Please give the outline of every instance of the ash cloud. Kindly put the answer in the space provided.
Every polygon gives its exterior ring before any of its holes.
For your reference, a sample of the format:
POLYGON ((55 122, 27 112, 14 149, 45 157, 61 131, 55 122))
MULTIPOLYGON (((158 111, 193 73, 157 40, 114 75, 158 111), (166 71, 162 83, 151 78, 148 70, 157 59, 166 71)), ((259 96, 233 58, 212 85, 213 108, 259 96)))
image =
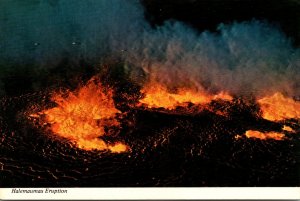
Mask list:
MULTIPOLYGON (((183 87, 190 87, 196 90, 208 90, 214 92, 225 90, 237 95, 246 95, 253 94, 259 96, 263 94, 279 91, 291 96, 300 96, 300 90, 300 51, 292 46, 290 40, 277 28, 270 25, 266 22, 254 21, 219 25, 215 33, 206 31, 201 33, 180 22, 170 21, 159 27, 151 28, 149 24, 144 18, 142 5, 136 0, 88 0, 84 1, 68 0, 49 0, 23 1, 12 0, 5 3, 1 2, 0 11, 1 15, 0 20, 1 29, 0 34, 1 44, 0 64, 2 69, 7 63, 20 64, 33 64, 29 71, 39 75, 46 70, 54 67, 66 56, 76 67, 81 59, 91 61, 96 64, 106 57, 112 57, 120 59, 129 64, 132 78, 144 83, 156 81, 170 88, 183 87), (140 79, 142 70, 146 76, 140 79)), ((35 82, 42 82, 37 75, 35 82)), ((13 74, 15 70, 11 70, 9 74, 13 74)))

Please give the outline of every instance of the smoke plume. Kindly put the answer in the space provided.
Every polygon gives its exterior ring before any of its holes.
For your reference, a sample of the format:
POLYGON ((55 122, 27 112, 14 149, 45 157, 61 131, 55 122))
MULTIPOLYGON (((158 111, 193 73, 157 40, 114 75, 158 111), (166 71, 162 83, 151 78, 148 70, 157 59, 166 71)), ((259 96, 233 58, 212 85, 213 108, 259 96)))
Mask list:
POLYGON ((80 59, 88 60, 95 64, 107 56, 121 59, 130 66, 129 70, 133 79, 145 84, 157 82, 171 89, 181 87, 187 87, 201 91, 206 90, 214 92, 227 91, 236 95, 246 95, 253 94, 257 96, 267 93, 279 91, 290 96, 300 96, 300 51, 292 46, 290 40, 276 27, 264 22, 254 20, 240 23, 221 24, 217 27, 216 32, 199 32, 180 22, 168 21, 164 25, 152 28, 144 18, 143 8, 138 0, 88 0, 84 1, 68 0, 43 0, 26 2, 13 0, 1 3, 0 10, 1 16, 0 21, 1 29, 0 36, 1 42, 0 69, 9 63, 18 64, 32 64, 32 71, 43 71, 43 69, 52 68, 62 59, 67 57, 76 65, 80 59))
POLYGON ((229 25, 221 24, 218 27, 216 33, 207 32, 199 33, 185 25, 178 22, 167 22, 164 26, 159 27, 155 30, 151 30, 144 33, 138 43, 134 43, 134 50, 127 59, 131 62, 144 69, 150 82, 159 82, 170 88, 177 87, 184 87, 195 88, 195 90, 228 91, 237 95, 243 95, 254 94, 259 95, 279 91, 291 95, 299 95, 299 80, 300 54, 299 50, 293 48, 289 39, 280 31, 265 22, 261 22, 253 20, 249 22, 235 23, 229 25))

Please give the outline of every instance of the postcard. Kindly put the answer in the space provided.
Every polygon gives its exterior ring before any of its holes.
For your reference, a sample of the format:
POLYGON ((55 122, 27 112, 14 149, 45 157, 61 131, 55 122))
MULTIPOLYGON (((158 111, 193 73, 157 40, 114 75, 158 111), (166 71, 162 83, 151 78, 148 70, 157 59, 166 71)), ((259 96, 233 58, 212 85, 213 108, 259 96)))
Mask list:
POLYGON ((300 1, 294 0, 173 0, 17 0, 1 0, 0 5, 0 168, 0 198, 5 200, 24 199, 95 199, 99 200, 206 199, 300 199, 300 55, 300 1))

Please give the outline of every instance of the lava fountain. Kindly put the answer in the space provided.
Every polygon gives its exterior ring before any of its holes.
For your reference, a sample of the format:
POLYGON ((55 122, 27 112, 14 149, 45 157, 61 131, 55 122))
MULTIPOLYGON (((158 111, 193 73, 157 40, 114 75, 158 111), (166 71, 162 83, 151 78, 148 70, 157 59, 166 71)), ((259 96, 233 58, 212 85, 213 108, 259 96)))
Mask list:
POLYGON ((175 90, 177 91, 172 92, 166 87, 161 84, 157 83, 157 84, 146 85, 140 92, 145 96, 139 101, 141 106, 143 105, 149 108, 163 108, 168 110, 172 110, 179 106, 186 107, 190 103, 198 105, 207 104, 214 100, 220 99, 229 101, 233 99, 229 94, 225 92, 221 92, 215 95, 212 95, 206 92, 199 92, 186 88, 179 88, 175 90))
POLYGON ((272 121, 279 121, 287 119, 296 119, 300 118, 300 102, 296 101, 291 98, 286 97, 281 94, 281 93, 277 92, 271 96, 264 97, 258 100, 258 103, 262 112, 262 117, 265 119, 272 121))
POLYGON ((111 88, 106 88, 102 85, 93 77, 87 84, 72 92, 68 92, 65 97, 62 93, 54 93, 52 96, 52 101, 56 103, 56 107, 48 109, 38 113, 39 116, 43 115, 47 124, 50 124, 51 131, 55 134, 69 140, 82 149, 87 150, 108 150, 112 152, 117 153, 128 151, 128 146, 121 142, 116 142, 113 144, 109 144, 99 138, 101 137, 117 131, 120 126, 120 123, 117 118, 118 115, 122 115, 120 111, 115 107, 113 99, 113 92, 111 88))

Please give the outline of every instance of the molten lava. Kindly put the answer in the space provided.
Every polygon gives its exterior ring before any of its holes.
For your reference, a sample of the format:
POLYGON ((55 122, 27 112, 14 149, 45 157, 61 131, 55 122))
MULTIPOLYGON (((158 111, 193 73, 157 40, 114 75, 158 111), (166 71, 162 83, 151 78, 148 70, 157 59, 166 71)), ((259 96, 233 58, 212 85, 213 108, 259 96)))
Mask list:
POLYGON ((149 86, 142 89, 141 91, 145 96, 144 98, 139 101, 142 105, 144 105, 149 108, 164 108, 169 110, 173 110, 174 109, 178 106, 183 106, 183 107, 188 105, 188 103, 199 104, 207 104, 211 102, 213 100, 221 99, 226 100, 232 100, 232 97, 226 93, 222 92, 216 95, 211 95, 207 93, 203 92, 197 92, 189 89, 181 88, 179 89, 175 92, 171 92, 165 87, 159 84, 155 84, 150 86, 149 86))
POLYGON ((292 132, 290 133, 295 133, 295 130, 289 126, 284 125, 282 129, 283 131, 292 132))
POLYGON ((127 151, 128 147, 124 144, 120 142, 116 142, 115 144, 108 144, 99 137, 109 134, 107 131, 115 130, 121 125, 116 118, 121 112, 115 108, 114 102, 112 98, 112 90, 104 87, 93 79, 84 86, 73 92, 69 92, 65 98, 61 93, 53 94, 52 99, 57 105, 56 107, 42 111, 38 115, 45 114, 45 121, 51 125, 52 132, 73 142, 81 149, 90 150, 94 149, 101 150, 109 150, 117 153, 127 151))
POLYGON ((245 134, 247 138, 257 138, 263 140, 271 139, 278 140, 283 140, 285 136, 283 133, 275 132, 263 132, 252 130, 247 130, 245 134))
POLYGON ((291 98, 285 97, 280 93, 275 93, 274 95, 266 97, 263 98, 258 100, 259 105, 262 112, 262 117, 265 119, 272 121, 279 121, 287 119, 298 118, 296 119, 300 118, 300 102, 296 101, 291 98))

